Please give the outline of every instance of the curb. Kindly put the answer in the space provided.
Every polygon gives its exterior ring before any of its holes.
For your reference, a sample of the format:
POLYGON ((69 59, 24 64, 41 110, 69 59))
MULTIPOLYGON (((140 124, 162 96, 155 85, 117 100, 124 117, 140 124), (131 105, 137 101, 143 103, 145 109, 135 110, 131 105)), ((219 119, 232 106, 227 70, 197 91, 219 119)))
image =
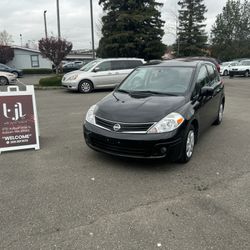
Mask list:
POLYGON ((47 87, 41 86, 34 86, 35 90, 53 90, 64 89, 64 87, 60 86, 45 86, 47 87))

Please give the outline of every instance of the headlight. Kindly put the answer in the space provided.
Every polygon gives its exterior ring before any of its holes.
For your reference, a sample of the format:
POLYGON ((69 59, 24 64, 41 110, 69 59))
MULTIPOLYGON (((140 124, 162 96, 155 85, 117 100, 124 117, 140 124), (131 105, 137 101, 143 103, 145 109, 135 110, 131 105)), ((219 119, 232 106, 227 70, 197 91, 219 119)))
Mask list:
POLYGON ((75 75, 71 76, 66 80, 73 80, 77 79, 78 75, 77 74, 75 75))
POLYGON ((151 128, 148 132, 149 133, 161 133, 170 132, 176 129, 184 122, 184 118, 180 114, 176 113, 171 113, 165 117, 151 128))
POLYGON ((95 117, 94 112, 95 114, 96 105, 92 105, 94 106, 91 106, 86 115, 86 121, 92 124, 95 124, 95 117))

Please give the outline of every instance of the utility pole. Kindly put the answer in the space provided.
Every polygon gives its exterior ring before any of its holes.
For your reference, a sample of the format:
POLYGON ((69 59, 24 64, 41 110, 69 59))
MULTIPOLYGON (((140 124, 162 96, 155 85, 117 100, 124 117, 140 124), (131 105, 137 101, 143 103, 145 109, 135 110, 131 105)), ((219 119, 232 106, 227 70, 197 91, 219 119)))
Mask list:
POLYGON ((90 0, 90 6, 91 22, 91 27, 92 43, 92 56, 94 60, 95 58, 95 52, 94 37, 94 31, 93 16, 93 7, 92 0, 90 0))
POLYGON ((60 39, 61 38, 60 23, 60 17, 59 4, 59 0, 57 0, 57 19, 58 33, 58 38, 60 39))
POLYGON ((44 20, 45 34, 45 38, 47 39, 48 38, 47 27, 46 14, 47 10, 44 10, 44 20))
POLYGON ((22 34, 20 34, 20 38, 21 46, 22 48, 22 34))

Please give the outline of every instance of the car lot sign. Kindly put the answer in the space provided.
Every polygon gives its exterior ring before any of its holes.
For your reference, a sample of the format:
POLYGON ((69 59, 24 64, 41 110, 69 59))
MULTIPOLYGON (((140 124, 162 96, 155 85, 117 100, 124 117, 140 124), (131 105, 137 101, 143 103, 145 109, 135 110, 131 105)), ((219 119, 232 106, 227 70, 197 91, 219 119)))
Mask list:
POLYGON ((16 150, 33 148, 37 150, 40 148, 39 143, 39 136, 37 114, 35 98, 34 90, 34 86, 26 86, 26 91, 19 91, 19 88, 15 86, 8 86, 7 92, 0 92, 0 152, 16 150))

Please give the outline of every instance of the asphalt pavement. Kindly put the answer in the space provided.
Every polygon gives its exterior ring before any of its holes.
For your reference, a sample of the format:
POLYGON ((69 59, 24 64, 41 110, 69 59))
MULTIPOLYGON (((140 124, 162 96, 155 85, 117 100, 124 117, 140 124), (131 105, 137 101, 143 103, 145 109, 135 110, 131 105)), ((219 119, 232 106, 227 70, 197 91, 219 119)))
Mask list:
POLYGON ((70 249, 126 249, 144 250, 165 249, 177 250, 222 249, 230 250, 243 249, 250 249, 250 92, 250 78, 225 79, 226 95, 226 106, 224 120, 220 126, 213 126, 202 135, 195 149, 195 153, 191 161, 186 166, 162 160, 133 160, 117 158, 92 151, 84 143, 82 132, 83 119, 89 107, 109 93, 108 91, 100 91, 89 94, 72 93, 65 90, 41 90, 36 92, 41 139, 41 151, 31 150, 0 154, 0 249, 70 249))

